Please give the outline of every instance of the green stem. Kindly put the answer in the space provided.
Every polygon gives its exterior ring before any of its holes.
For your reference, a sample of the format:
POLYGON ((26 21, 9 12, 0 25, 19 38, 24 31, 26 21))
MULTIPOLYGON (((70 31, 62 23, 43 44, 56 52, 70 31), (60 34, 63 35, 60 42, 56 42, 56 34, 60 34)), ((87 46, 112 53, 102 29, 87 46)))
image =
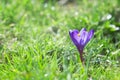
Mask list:
POLYGON ((84 63, 83 52, 83 50, 81 50, 78 48, 77 48, 79 52, 80 56, 80 59, 82 63, 84 63))

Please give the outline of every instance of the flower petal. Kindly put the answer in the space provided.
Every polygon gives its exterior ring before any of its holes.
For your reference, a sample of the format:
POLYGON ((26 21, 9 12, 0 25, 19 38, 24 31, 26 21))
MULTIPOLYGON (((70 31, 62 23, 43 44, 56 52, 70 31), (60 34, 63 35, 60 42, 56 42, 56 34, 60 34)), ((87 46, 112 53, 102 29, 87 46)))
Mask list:
POLYGON ((94 33, 94 30, 90 30, 88 34, 88 40, 89 40, 93 37, 94 33))
POLYGON ((71 38, 73 42, 76 46, 79 45, 79 35, 78 37, 79 31, 77 30, 70 30, 69 32, 70 38, 71 38))
POLYGON ((89 32, 83 31, 80 37, 80 44, 81 46, 85 46, 86 44, 88 33, 89 32))
POLYGON ((86 32, 86 28, 82 28, 80 32, 80 36, 85 30, 86 32))
POLYGON ((87 35, 87 37, 85 43, 86 45, 88 43, 93 36, 94 34, 94 30, 90 30, 87 35))

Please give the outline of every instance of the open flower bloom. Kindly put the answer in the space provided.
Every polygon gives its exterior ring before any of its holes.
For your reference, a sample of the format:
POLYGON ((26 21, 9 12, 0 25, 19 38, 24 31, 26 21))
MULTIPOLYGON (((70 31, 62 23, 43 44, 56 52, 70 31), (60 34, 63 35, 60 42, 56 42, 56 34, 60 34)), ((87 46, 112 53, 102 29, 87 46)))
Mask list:
MULTIPOLYGON (((71 39, 76 46, 80 54, 81 58, 83 57, 82 56, 83 50, 85 46, 90 40, 93 36, 94 34, 94 30, 90 30, 88 33, 85 28, 82 28, 80 32, 77 30, 70 30, 69 33, 71 39)), ((82 61, 84 60, 80 60, 82 61)))

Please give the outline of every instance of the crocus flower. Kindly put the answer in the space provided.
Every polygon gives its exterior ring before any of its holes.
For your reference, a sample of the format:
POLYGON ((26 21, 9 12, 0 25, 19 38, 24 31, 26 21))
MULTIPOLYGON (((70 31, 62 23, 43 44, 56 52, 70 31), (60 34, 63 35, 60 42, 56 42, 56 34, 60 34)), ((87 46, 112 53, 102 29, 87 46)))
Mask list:
POLYGON ((85 28, 82 28, 80 32, 77 30, 70 30, 69 33, 71 39, 77 48, 80 54, 80 58, 82 63, 84 61, 83 56, 83 50, 85 46, 90 40, 93 36, 94 34, 94 30, 90 30, 88 33, 85 28))

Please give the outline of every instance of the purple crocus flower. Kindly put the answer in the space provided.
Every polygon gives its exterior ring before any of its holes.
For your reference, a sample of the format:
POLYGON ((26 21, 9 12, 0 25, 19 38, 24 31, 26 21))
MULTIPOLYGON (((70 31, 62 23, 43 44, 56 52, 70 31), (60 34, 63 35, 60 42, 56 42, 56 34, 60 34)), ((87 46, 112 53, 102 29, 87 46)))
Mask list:
POLYGON ((90 40, 93 36, 94 34, 94 30, 90 30, 88 33, 85 28, 82 28, 80 32, 77 30, 70 30, 69 33, 71 39, 77 48, 80 54, 80 58, 82 63, 84 61, 83 56, 83 50, 85 46, 90 40))

